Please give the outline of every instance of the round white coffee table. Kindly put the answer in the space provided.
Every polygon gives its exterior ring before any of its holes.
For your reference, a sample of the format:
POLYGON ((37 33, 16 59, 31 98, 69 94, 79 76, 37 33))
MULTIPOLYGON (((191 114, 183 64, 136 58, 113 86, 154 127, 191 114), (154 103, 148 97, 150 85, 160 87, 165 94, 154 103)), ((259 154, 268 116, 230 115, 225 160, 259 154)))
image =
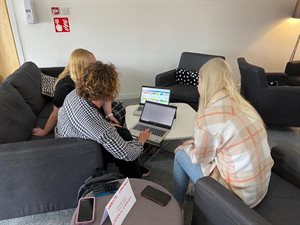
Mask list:
MULTIPOLYGON (((193 135, 195 120, 197 113, 194 109, 187 104, 185 103, 170 103, 170 105, 178 106, 177 107, 177 109, 176 118, 173 123, 172 127, 170 131, 164 139, 165 140, 173 140, 186 139, 193 138, 193 135)), ((138 122, 140 117, 133 114, 136 109, 137 109, 139 105, 131 105, 126 107, 126 111, 125 120, 126 126, 129 130, 135 126, 138 122)))

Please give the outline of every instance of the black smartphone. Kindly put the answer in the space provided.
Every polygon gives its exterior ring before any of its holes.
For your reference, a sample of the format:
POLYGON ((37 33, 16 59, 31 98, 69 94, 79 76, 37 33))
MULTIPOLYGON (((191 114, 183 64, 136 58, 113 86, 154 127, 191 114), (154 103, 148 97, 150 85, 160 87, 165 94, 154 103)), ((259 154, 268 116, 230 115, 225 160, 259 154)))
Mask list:
POLYGON ((149 185, 142 190, 141 195, 163 206, 164 206, 170 201, 171 197, 170 195, 157 189, 149 185))
POLYGON ((79 200, 78 212, 77 215, 76 224, 83 224, 91 222, 94 220, 95 208, 95 198, 93 197, 84 197, 79 200))

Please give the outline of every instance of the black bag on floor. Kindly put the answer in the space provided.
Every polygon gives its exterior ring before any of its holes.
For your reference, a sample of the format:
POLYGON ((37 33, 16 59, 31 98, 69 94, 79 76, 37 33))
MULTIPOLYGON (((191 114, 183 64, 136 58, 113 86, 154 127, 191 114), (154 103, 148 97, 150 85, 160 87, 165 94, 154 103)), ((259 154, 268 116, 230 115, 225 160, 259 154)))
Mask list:
POLYGON ((84 184, 80 186, 79 191, 78 189, 77 200, 78 200, 83 197, 84 197, 95 188, 95 187, 108 182, 124 178, 125 177, 121 174, 116 172, 112 172, 108 173, 107 171, 101 169, 97 169, 95 173, 91 176, 87 178, 84 182, 84 184))

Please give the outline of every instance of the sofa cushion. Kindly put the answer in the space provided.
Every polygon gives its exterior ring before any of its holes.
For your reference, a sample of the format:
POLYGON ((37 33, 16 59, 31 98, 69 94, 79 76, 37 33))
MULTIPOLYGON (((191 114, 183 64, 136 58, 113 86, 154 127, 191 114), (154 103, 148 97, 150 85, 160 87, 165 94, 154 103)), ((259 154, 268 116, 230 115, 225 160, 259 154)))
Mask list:
POLYGON ((292 86, 300 86, 300 76, 288 76, 287 85, 292 86))
POLYGON ((41 73, 40 69, 32 62, 26 62, 5 80, 6 83, 10 83, 13 86, 20 92, 24 99, 34 112, 37 115, 43 107, 45 103, 45 100, 41 93, 41 77, 40 73, 41 73))
POLYGON ((47 75, 43 73, 41 73, 41 91, 42 95, 45 95, 50 97, 54 97, 55 85, 58 78, 47 75))
POLYGON ((30 107, 26 103, 23 98, 17 90, 10 84, 6 83, 2 87, 0 91, 0 105, 1 103, 0 112, 0 143, 7 143, 27 140, 30 138, 34 124, 36 119, 35 115, 30 107))
POLYGON ((37 117, 40 118, 44 118, 48 119, 53 110, 53 105, 52 101, 48 101, 50 102, 46 102, 45 106, 43 108, 40 112, 37 117))
POLYGON ((197 86, 198 84, 198 77, 199 73, 196 71, 186 70, 181 68, 177 68, 175 74, 175 79, 176 83, 184 85, 188 85, 197 86))
POLYGON ((196 86, 183 85, 179 84, 174 84, 167 87, 171 90, 171 101, 182 102, 191 103, 195 103, 199 101, 199 94, 196 86))

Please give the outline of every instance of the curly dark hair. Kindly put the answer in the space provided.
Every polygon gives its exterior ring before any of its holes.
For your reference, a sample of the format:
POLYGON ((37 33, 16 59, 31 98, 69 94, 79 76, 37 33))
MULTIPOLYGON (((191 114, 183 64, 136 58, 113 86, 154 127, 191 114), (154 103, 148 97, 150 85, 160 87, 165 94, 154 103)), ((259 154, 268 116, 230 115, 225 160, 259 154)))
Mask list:
POLYGON ((79 79, 76 85, 76 89, 79 96, 86 99, 90 101, 95 100, 113 101, 115 99, 119 92, 120 87, 118 74, 114 65, 110 63, 109 64, 105 64, 100 61, 96 61, 95 63, 91 63, 84 71, 84 73, 79 79))

